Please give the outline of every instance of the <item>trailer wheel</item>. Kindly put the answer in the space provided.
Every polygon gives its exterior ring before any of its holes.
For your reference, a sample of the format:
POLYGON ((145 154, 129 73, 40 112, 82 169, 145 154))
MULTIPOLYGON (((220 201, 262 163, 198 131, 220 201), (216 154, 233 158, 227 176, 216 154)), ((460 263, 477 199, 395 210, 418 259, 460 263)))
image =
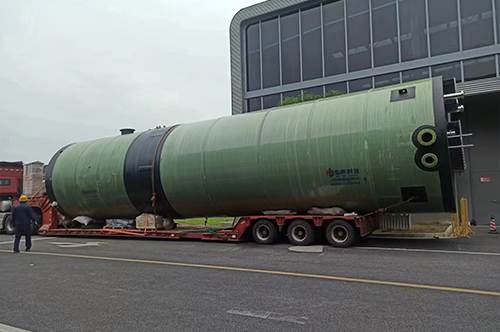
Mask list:
POLYGON ((309 245, 314 242, 315 238, 315 230, 313 226, 309 223, 304 220, 294 220, 290 225, 287 230, 287 235, 288 239, 291 244, 301 246, 305 246, 309 245))
POLYGON ((335 220, 328 225, 326 229, 326 236, 327 240, 330 244, 335 247, 343 247, 343 248, 351 246, 355 242, 357 238, 357 233, 355 227, 351 223, 344 221, 339 220, 335 220))
POLYGON ((5 233, 9 235, 13 235, 15 232, 15 228, 13 224, 12 217, 12 215, 7 215, 5 219, 4 220, 4 225, 5 233))
POLYGON ((279 233, 276 224, 269 220, 259 220, 253 225, 252 232, 253 238, 256 243, 263 244, 271 244, 275 243, 278 238, 279 233))

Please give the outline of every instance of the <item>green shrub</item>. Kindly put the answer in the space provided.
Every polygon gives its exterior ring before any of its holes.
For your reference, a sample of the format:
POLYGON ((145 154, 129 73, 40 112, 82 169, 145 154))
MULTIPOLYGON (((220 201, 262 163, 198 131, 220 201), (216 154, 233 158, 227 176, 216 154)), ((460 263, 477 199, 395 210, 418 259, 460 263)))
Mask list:
MULTIPOLYGON (((280 105, 281 106, 290 105, 308 101, 324 98, 322 96, 316 95, 308 92, 304 92, 306 93, 303 93, 303 97, 299 96, 288 96, 284 97, 280 105)), ((341 91, 335 90, 331 90, 326 93, 326 94, 325 98, 332 97, 344 94, 346 93, 341 91)))

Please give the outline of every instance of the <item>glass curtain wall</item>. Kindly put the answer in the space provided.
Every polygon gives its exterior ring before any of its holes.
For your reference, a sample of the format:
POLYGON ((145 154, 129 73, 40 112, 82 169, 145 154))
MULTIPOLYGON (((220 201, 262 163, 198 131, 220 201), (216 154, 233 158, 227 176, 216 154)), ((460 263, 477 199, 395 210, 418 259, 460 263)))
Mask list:
POLYGON ((426 7, 425 0, 398 0, 399 23, 401 51, 401 61, 408 61, 423 58, 428 56, 427 26, 426 7))
POLYGON ((278 18, 262 22, 261 27, 262 71, 262 76, 263 88, 266 88, 276 86, 280 84, 280 70, 279 43, 278 18))
POLYGON ((247 100, 247 110, 252 111, 280 105, 286 99, 310 99, 358 91, 430 77, 456 78, 458 82, 485 79, 497 76, 497 58, 495 54, 485 53, 451 62, 449 58, 441 63, 435 60, 427 66, 403 68, 406 62, 437 57, 452 53, 487 47, 499 42, 500 0, 325 0, 320 4, 312 5, 308 3, 303 7, 248 24, 245 28, 245 62, 246 92, 253 92, 247 100), (399 71, 390 71, 373 77, 367 70, 367 75, 356 79, 349 79, 349 74, 369 69, 374 69, 401 63, 399 71), (328 84, 317 84, 341 74, 340 82, 328 84))
POLYGON ((492 0, 483 0, 463 1, 460 2, 462 39, 463 49, 466 50, 494 44, 494 34, 493 19, 492 0))
POLYGON ((459 41, 458 18, 457 0, 428 0, 429 8, 429 29, 430 35, 431 55, 434 56, 459 51, 459 41))
POLYGON ((318 78, 323 76, 322 67, 322 38, 321 33, 322 29, 321 24, 321 14, 320 7, 319 6, 301 11, 301 29, 302 51, 302 76, 303 80, 308 80, 318 78))
POLYGON ((350 72, 366 69, 371 67, 371 47, 370 34, 371 34, 369 6, 370 2, 365 0, 349 0, 346 2, 347 16, 347 28, 348 50, 348 67, 350 72))
POLYGON ((281 60, 282 80, 283 84, 288 84, 297 82, 301 80, 300 47, 299 22, 299 13, 295 13, 280 17, 281 47, 281 60))
POLYGON ((260 24, 253 24, 247 28, 246 34, 247 48, 247 87, 248 91, 256 90, 261 88, 261 70, 260 63, 261 65, 260 54, 260 24))
POLYGON ((372 14, 373 38, 374 66, 381 66, 397 63, 399 62, 397 17, 396 6, 396 0, 372 0, 372 14))
POLYGON ((323 28, 325 72, 325 76, 330 76, 345 73, 346 71, 346 51, 344 9, 344 1, 334 1, 323 5, 323 28))

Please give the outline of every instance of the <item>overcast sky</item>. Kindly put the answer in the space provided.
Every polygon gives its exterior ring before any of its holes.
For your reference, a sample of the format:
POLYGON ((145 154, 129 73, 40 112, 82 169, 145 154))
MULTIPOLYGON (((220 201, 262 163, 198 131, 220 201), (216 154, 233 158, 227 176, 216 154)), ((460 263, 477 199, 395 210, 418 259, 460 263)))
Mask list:
POLYGON ((128 127, 144 130, 157 126, 197 121, 231 114, 230 101, 229 25, 237 10, 260 1, 244 0, 190 1, 154 0, 141 1, 133 0, 1 0, 0 5, 0 160, 48 161, 57 149, 71 142, 116 135, 119 128, 128 127))

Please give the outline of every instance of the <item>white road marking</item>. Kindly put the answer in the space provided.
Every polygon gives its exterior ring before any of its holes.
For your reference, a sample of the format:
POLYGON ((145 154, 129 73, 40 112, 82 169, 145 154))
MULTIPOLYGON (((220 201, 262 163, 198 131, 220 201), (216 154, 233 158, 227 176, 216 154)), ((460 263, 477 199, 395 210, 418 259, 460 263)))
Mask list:
POLYGON ((60 248, 72 248, 91 247, 96 247, 104 243, 102 242, 87 242, 83 243, 65 242, 49 242, 49 244, 51 244, 55 245, 60 248))
POLYGON ((304 325, 306 324, 305 320, 308 320, 308 317, 304 316, 299 317, 295 316, 286 315, 278 313, 265 311, 252 311, 244 309, 232 309, 227 311, 227 313, 235 315, 264 319, 279 321, 282 321, 304 325))
POLYGON ((369 250, 392 251, 415 252, 427 252, 432 253, 455 254, 475 255, 492 256, 500 256, 500 253, 492 252, 482 252, 466 251, 462 251, 456 250, 458 251, 444 250, 422 249, 400 248, 394 248, 374 247, 356 247, 356 249, 369 250))
POLYGON ((30 332, 30 331, 6 325, 0 323, 0 332, 30 332))
MULTIPOLYGON (((30 240, 35 241, 47 240, 56 239, 53 237, 36 237, 38 238, 33 238, 30 240)), ((14 240, 10 240, 12 241, 8 241, 0 242, 0 245, 7 244, 13 244, 14 242, 14 240)), ((21 243, 24 243, 24 236, 21 240, 21 243)), ((0 331, 1 332, 1 329, 0 331)))
MULTIPOLYGON (((29 252, 20 254, 22 255, 37 256, 35 255, 46 256, 61 257, 100 261, 123 262, 139 264, 148 264, 160 266, 181 267, 199 269, 206 269, 247 273, 256 273, 266 275, 293 277, 321 280, 338 281, 383 286, 391 286, 412 289, 430 290, 487 296, 492 296, 500 298, 500 291, 483 290, 479 289, 462 288, 424 284, 419 284, 396 281, 371 279, 331 275, 316 274, 299 272, 291 272, 275 270, 271 270, 230 266, 205 264, 181 262, 164 261, 116 257, 96 256, 76 254, 71 254, 51 252, 29 252)), ((0 249, 0 253, 12 255, 12 251, 0 249)))
POLYGON ((312 245, 308 246, 292 246, 287 249, 292 252, 303 253, 323 253, 324 250, 323 246, 319 245, 312 245))

